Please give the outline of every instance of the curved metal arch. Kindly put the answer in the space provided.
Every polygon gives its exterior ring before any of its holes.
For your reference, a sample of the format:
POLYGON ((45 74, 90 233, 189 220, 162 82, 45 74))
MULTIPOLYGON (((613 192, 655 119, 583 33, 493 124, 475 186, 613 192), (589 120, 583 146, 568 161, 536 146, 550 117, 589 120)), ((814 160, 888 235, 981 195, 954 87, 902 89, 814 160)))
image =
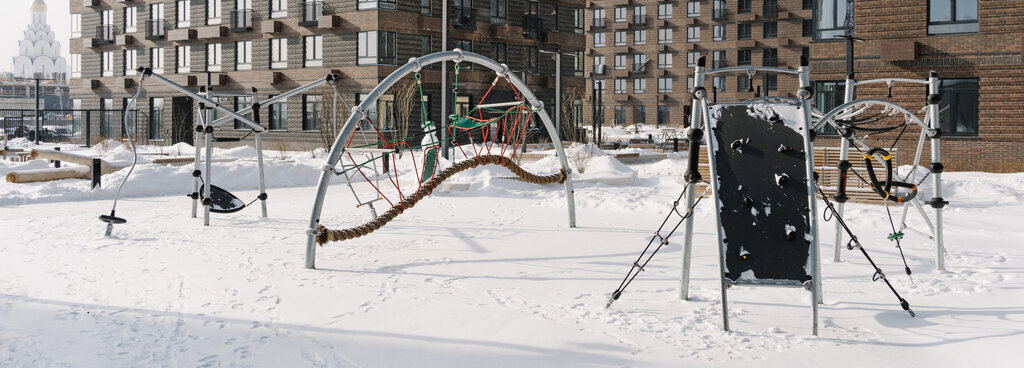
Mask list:
MULTIPOLYGON (((395 70, 377 85, 360 104, 352 108, 352 112, 333 144, 320 176, 307 232, 306 269, 315 269, 316 236, 327 188, 333 175, 333 168, 339 161, 348 141, 365 114, 381 95, 407 75, 420 71, 424 66, 445 61, 470 62, 490 69, 500 76, 507 77, 512 86, 519 90, 530 105, 530 109, 540 117, 553 144, 563 170, 571 174, 571 170, 557 131, 551 119, 544 109, 544 105, 520 78, 510 71, 509 67, 484 56, 458 49, 434 53, 417 58, 411 58, 409 62, 395 70)), ((569 227, 575 227, 575 216, 573 186, 571 176, 564 181, 566 191, 569 220, 569 227)))
POLYGON ((713 75, 725 73, 755 71, 795 75, 799 75, 801 71, 797 70, 775 67, 753 66, 738 66, 734 67, 730 67, 714 69, 706 72, 706 75, 713 75))
POLYGON ((842 110, 862 104, 879 105, 889 107, 893 109, 897 112, 902 113, 911 119, 911 121, 920 126, 926 130, 932 129, 925 124, 915 115, 901 106, 886 100, 878 99, 859 99, 845 103, 834 108, 820 118, 818 122, 814 125, 813 129, 817 130, 826 123, 832 124, 835 128, 841 128, 834 123, 834 119, 842 110))
POLYGON ((856 86, 870 84, 884 83, 889 84, 891 81, 894 85, 897 82, 918 84, 927 85, 930 83, 929 80, 922 80, 902 78, 888 78, 886 79, 875 79, 855 82, 854 85, 856 86))

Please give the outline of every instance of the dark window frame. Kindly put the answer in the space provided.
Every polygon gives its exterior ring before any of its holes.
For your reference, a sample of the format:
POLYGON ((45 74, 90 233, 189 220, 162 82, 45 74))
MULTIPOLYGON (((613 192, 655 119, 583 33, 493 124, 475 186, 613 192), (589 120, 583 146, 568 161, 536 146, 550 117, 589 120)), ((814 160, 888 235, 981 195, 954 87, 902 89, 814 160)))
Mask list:
POLYGON ((943 136, 972 137, 977 137, 979 128, 980 92, 979 79, 975 78, 940 79, 940 93, 942 97, 940 104, 940 126, 943 136), (960 110, 964 107, 961 100, 969 95, 973 96, 973 102, 972 111, 966 112, 969 114, 973 113, 973 116, 963 116, 964 112, 960 110), (965 131, 957 131, 961 118, 965 118, 964 122, 969 130, 965 131), (954 82, 965 83, 972 85, 967 87, 961 86, 949 86, 945 84, 954 82), (956 120, 948 118, 954 116, 956 120))
POLYGON ((979 33, 979 11, 978 0, 928 0, 927 5, 928 28, 927 35, 945 35, 968 34, 974 34, 979 33), (949 5, 949 13, 951 20, 947 21, 932 21, 932 4, 937 1, 948 1, 949 5), (974 2, 975 19, 957 20, 957 3, 960 1, 974 2), (959 29, 961 26, 967 26, 966 29, 959 29), (950 30, 942 30, 946 28, 950 30))

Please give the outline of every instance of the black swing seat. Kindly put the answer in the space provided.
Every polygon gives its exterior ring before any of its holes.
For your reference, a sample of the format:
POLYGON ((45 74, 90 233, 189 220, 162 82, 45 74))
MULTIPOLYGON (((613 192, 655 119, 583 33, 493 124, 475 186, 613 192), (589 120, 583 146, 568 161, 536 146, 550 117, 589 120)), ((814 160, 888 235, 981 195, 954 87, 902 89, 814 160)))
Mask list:
POLYGON ((204 196, 204 192, 205 188, 201 185, 200 190, 200 196, 206 198, 210 198, 210 211, 216 213, 232 213, 240 211, 246 207, 246 203, 231 193, 221 188, 214 185, 210 185, 210 190, 211 192, 209 197, 204 196))
POLYGON ((127 222, 127 220, 123 218, 118 217, 111 215, 100 215, 99 218, 101 221, 110 224, 123 224, 127 222))

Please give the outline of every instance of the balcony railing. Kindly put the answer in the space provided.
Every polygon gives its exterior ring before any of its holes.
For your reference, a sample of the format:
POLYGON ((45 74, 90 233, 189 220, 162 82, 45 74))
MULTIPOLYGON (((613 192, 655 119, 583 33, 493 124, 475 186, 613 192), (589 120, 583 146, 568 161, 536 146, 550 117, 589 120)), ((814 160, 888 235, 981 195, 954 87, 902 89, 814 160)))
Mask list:
POLYGON ((645 15, 634 15, 632 24, 635 26, 646 26, 648 23, 647 16, 645 15))
POLYGON ((763 6, 763 16, 766 18, 774 18, 778 17, 778 4, 774 2, 770 2, 766 1, 763 6))
POLYGON ((300 26, 313 26, 317 25, 320 17, 323 13, 324 4, 323 1, 308 1, 299 3, 302 10, 302 17, 299 23, 300 26))
POLYGON ((233 32, 242 32, 251 31, 253 28, 253 11, 250 9, 231 10, 230 17, 231 21, 230 30, 233 32))
POLYGON ((712 14, 712 19, 715 20, 726 20, 727 18, 727 9, 723 8, 714 8, 712 14))
POLYGON ((476 30, 476 14, 475 9, 463 7, 453 8, 453 13, 452 15, 453 19, 452 26, 457 29, 468 30, 476 30))
POLYGON ((101 25, 96 27, 96 32, 95 43, 99 45, 113 43, 116 30, 114 26, 109 24, 107 25, 101 25))
POLYGON ((762 59, 762 66, 773 67, 777 67, 778 65, 778 58, 776 57, 766 57, 762 59))
POLYGON ((536 15, 525 15, 523 23, 523 36, 527 38, 543 39, 545 35, 544 28, 543 20, 540 16, 536 15))
POLYGON ((164 19, 150 19, 146 21, 146 40, 156 40, 163 39, 166 34, 166 23, 164 19))

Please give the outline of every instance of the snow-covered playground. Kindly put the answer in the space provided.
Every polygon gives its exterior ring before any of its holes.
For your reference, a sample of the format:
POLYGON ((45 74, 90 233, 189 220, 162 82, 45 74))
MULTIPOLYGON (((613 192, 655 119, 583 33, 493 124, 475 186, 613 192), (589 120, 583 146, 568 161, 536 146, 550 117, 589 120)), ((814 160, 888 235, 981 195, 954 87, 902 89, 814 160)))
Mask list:
MULTIPOLYGON (((439 190, 374 234, 318 248, 316 270, 304 269, 306 228, 324 152, 266 151, 269 218, 260 218, 258 208, 213 216, 209 228, 191 216, 192 169, 141 162, 126 186, 117 213, 129 220, 107 238, 98 216, 109 212, 114 193, 126 170, 104 175, 102 188, 90 190, 88 180, 73 179, 27 184, 0 183, 0 367, 147 367, 151 366, 376 367, 1016 367, 1014 352, 1024 341, 1024 174, 944 173, 946 272, 935 271, 933 242, 909 233, 902 244, 914 276, 906 277, 898 251, 887 238, 890 228, 884 206, 847 204, 845 219, 918 316, 906 314, 883 283, 871 281, 874 270, 858 252, 844 250, 841 263, 831 262, 834 222, 823 222, 820 230, 824 299, 819 336, 810 335, 810 293, 800 289, 734 287, 729 294, 731 331, 722 331, 714 213, 709 201, 697 206, 690 301, 680 301, 681 235, 672 238, 614 305, 604 305, 683 189, 686 157, 670 152, 665 159, 624 164, 598 151, 584 174, 574 173, 577 228, 567 228, 565 192, 559 185, 539 186, 509 179, 505 168, 488 167, 469 170, 452 180, 469 186, 463 190, 439 190), (633 185, 608 185, 600 180, 634 176, 633 185)), ((247 202, 258 194, 254 148, 215 149, 214 181, 247 202)), ((322 222, 340 226, 360 224, 371 218, 367 208, 358 208, 345 182, 336 180, 326 201, 322 222)), ((89 148, 61 147, 123 164, 132 154, 117 142, 89 148)), ((46 168, 46 161, 13 162, 0 160, 0 175, 16 170, 46 168)), ((189 156, 192 146, 139 147, 141 153, 189 156)), ((531 164, 549 173, 556 166, 552 155, 531 164)), ((22 139, 11 147, 36 148, 22 139)))

